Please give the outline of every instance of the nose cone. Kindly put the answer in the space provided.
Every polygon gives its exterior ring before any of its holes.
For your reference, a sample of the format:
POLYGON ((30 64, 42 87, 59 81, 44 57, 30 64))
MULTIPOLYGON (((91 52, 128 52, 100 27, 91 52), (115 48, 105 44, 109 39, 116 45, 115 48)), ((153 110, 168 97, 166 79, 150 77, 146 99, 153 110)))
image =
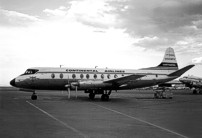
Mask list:
POLYGON ((13 86, 15 86, 15 79, 14 79, 10 81, 10 85, 13 86))

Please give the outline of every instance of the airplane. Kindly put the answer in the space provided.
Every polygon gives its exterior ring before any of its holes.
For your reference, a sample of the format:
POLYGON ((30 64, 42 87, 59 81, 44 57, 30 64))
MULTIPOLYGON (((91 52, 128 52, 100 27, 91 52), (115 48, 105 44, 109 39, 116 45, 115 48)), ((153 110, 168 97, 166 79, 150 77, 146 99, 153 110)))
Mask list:
POLYGON ((193 94, 202 93, 202 78, 194 76, 184 76, 184 77, 179 79, 179 81, 183 83, 188 87, 191 89, 194 88, 193 90, 193 94))
POLYGON ((123 90, 139 88, 148 87, 160 84, 166 82, 170 81, 179 77, 188 70, 195 66, 193 65, 189 65, 179 70, 174 50, 174 49, 170 47, 166 49, 165 54, 163 60, 159 65, 154 67, 144 68, 136 70, 132 69, 115 69, 93 68, 66 68, 40 67, 28 68, 25 73, 17 77, 10 81, 11 85, 18 88, 23 91, 33 92, 31 99, 36 100, 37 99, 36 90, 67 90, 69 99, 71 90, 75 90, 76 94, 78 90, 82 90, 86 93, 89 93, 89 97, 92 101, 94 99, 96 94, 101 94, 101 101, 109 101, 109 96, 113 90, 117 91, 118 90, 123 90))

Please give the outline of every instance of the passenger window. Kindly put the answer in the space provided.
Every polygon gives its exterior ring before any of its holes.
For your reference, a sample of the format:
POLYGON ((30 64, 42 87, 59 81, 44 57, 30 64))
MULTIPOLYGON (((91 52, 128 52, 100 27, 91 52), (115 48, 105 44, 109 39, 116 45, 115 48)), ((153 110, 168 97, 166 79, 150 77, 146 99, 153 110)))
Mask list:
POLYGON ((95 75, 94 73, 94 79, 98 78, 97 77, 96 73, 95 75))
POLYGON ((90 75, 89 77, 89 74, 86 74, 86 78, 89 79, 90 75))
POLYGON ((108 73, 107 78, 110 79, 110 74, 109 75, 108 73))
POLYGON ((80 74, 80 78, 83 79, 84 75, 82 74, 80 74))
POLYGON ((55 74, 53 72, 51 75, 52 80, 53 79, 55 78, 55 74))
POLYGON ((115 73, 114 78, 117 78, 119 76, 116 74, 115 73))
POLYGON ((101 74, 101 78, 104 79, 104 74, 101 74))
POLYGON ((61 72, 60 76, 61 80, 63 78, 63 74, 61 72))
POLYGON ((72 78, 75 79, 76 77, 76 75, 74 74, 72 74, 72 78))

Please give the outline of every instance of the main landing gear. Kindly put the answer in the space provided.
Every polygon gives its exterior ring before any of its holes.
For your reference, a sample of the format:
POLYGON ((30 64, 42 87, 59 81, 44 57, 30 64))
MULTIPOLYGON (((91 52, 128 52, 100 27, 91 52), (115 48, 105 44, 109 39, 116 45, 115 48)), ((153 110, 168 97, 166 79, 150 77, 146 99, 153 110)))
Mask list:
POLYGON ((101 99, 103 101, 108 101, 109 99, 109 95, 107 94, 102 94, 101 99))
POLYGON ((107 93, 107 90, 105 90, 102 95, 101 98, 102 101, 108 101, 109 99, 109 95, 110 95, 112 90, 109 90, 107 93))
POLYGON ((94 100, 96 94, 102 94, 101 99, 103 101, 108 101, 109 99, 109 95, 110 95, 112 90, 106 91, 108 90, 86 90, 85 93, 89 93, 89 99, 94 100))
POLYGON ((37 100, 37 96, 35 92, 34 91, 31 97, 32 100, 37 100))

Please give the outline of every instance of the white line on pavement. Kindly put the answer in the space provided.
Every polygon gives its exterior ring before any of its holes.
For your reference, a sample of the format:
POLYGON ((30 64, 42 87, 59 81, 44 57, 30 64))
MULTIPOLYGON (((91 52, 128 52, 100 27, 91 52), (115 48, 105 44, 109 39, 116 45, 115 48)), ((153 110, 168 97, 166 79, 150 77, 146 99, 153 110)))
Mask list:
POLYGON ((97 106, 112 112, 119 114, 124 116, 138 121, 149 125, 160 129, 171 133, 174 134, 183 138, 188 138, 188 137, 173 131, 162 127, 154 124, 140 119, 126 114, 120 112, 106 107, 93 103, 91 103, 97 106))
POLYGON ((88 138, 88 136, 87 136, 78 130, 73 127, 70 126, 64 122, 58 119, 52 115, 45 111, 33 104, 28 101, 25 101, 32 106, 40 111, 48 116, 54 120, 58 121, 59 123, 63 125, 67 128, 72 130, 73 131, 77 133, 81 136, 85 138, 88 138))

